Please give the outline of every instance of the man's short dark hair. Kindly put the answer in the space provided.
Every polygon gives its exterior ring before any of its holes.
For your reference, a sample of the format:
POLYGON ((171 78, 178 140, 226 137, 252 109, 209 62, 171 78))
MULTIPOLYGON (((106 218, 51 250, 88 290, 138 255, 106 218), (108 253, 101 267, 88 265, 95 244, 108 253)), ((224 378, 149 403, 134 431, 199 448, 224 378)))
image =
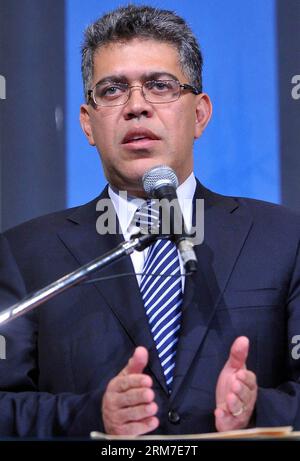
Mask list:
POLYGON ((174 12, 146 6, 141 6, 129 5, 114 10, 101 17, 85 30, 84 41, 82 47, 82 73, 84 88, 84 93, 87 101, 87 91, 91 89, 93 74, 94 53, 102 46, 115 42, 124 42, 137 38, 149 39, 170 44, 174 46, 178 52, 181 68, 191 84, 202 92, 202 68, 203 60, 199 45, 192 31, 185 21, 174 12))

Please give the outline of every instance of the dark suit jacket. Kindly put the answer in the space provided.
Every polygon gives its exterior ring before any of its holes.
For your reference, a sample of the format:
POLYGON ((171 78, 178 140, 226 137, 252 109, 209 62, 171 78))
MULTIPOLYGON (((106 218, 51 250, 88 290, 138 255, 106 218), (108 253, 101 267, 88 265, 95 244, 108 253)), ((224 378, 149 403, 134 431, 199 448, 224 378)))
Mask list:
MULTIPOLYGON (((46 436, 57 435, 88 435, 91 430, 103 430, 100 409, 101 397, 109 381, 124 367, 136 346, 143 345, 150 351, 150 361, 146 371, 153 379, 160 424, 157 433, 194 433, 214 431, 215 390, 217 378, 228 356, 231 344, 238 335, 246 335, 250 340, 250 352, 247 364, 257 375, 259 391, 254 420, 256 426, 291 425, 300 430, 300 361, 292 357, 293 337, 300 334, 300 271, 299 250, 300 218, 282 207, 254 200, 226 197, 211 192, 198 183, 195 197, 205 199, 205 241, 196 248, 199 265, 198 272, 186 280, 181 330, 172 395, 168 395, 162 371, 148 324, 135 276, 113 279, 73 288, 9 325, 6 332, 2 326, 0 333, 9 335, 12 350, 8 348, 6 361, 1 362, 0 434, 9 434, 46 436)), ((96 211, 97 199, 84 206, 39 218, 10 230, 6 234, 29 293, 37 290, 116 246, 122 237, 112 235, 101 236, 96 233, 96 220, 99 215, 96 211)), ((130 258, 126 257, 98 274, 103 276, 134 271, 130 258)), ((106 189, 101 197, 107 197, 106 189)))

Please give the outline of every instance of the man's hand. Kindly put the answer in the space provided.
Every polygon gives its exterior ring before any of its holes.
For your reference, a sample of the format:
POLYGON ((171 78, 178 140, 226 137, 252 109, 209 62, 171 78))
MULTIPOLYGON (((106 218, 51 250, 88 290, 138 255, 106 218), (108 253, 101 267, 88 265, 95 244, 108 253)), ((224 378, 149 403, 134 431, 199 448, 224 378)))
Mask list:
POLYGON ((152 388, 152 378, 142 373, 148 362, 148 351, 143 347, 137 347, 133 355, 129 360, 125 368, 114 378, 109 383, 104 394, 102 402, 102 415, 104 424, 105 432, 112 435, 140 435, 152 431, 158 427, 159 421, 155 414, 157 413, 158 407, 154 400, 155 396, 152 388))
POLYGON ((236 339, 232 345, 229 357, 219 376, 216 389, 216 397, 215 424, 218 431, 224 431, 247 428, 254 409, 257 397, 257 388, 256 377, 254 373, 246 369, 246 361, 249 349, 249 339, 241 336, 236 339))

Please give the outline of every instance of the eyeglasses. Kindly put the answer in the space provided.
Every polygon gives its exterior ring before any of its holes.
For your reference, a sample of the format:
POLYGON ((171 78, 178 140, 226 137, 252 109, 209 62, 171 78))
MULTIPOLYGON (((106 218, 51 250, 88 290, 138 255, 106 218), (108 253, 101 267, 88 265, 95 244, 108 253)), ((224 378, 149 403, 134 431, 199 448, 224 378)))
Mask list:
POLYGON ((110 107, 124 105, 128 102, 133 88, 140 88, 145 100, 153 104, 160 104, 172 102, 178 100, 184 90, 189 91, 196 95, 200 94, 200 91, 194 86, 187 84, 182 84, 175 80, 151 80, 143 83, 143 85, 130 85, 126 83, 106 82, 100 82, 96 84, 94 88, 88 91, 89 102, 93 101, 96 106, 110 107))

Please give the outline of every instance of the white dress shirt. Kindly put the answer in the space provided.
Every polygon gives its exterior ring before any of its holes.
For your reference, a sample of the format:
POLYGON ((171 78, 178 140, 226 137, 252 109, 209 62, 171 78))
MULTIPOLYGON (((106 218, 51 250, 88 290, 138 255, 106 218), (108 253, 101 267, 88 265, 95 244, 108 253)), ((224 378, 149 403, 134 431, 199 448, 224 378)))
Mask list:
MULTIPOLYGON (((129 240, 131 236, 139 232, 139 228, 132 224, 135 213, 138 207, 142 205, 145 201, 145 199, 127 196, 127 200, 121 195, 109 186, 108 192, 109 196, 112 201, 117 214, 121 229, 125 240, 129 240)), ((182 212, 186 228, 191 230, 192 224, 192 204, 196 186, 196 180, 193 172, 177 189, 178 202, 182 212)), ((138 283, 140 284, 141 276, 145 260, 148 254, 149 248, 146 248, 143 252, 135 251, 130 255, 137 278, 138 283)), ((181 273, 184 274, 184 270, 180 254, 179 254, 181 273)), ((184 290, 184 277, 182 277, 182 287, 184 290)))

